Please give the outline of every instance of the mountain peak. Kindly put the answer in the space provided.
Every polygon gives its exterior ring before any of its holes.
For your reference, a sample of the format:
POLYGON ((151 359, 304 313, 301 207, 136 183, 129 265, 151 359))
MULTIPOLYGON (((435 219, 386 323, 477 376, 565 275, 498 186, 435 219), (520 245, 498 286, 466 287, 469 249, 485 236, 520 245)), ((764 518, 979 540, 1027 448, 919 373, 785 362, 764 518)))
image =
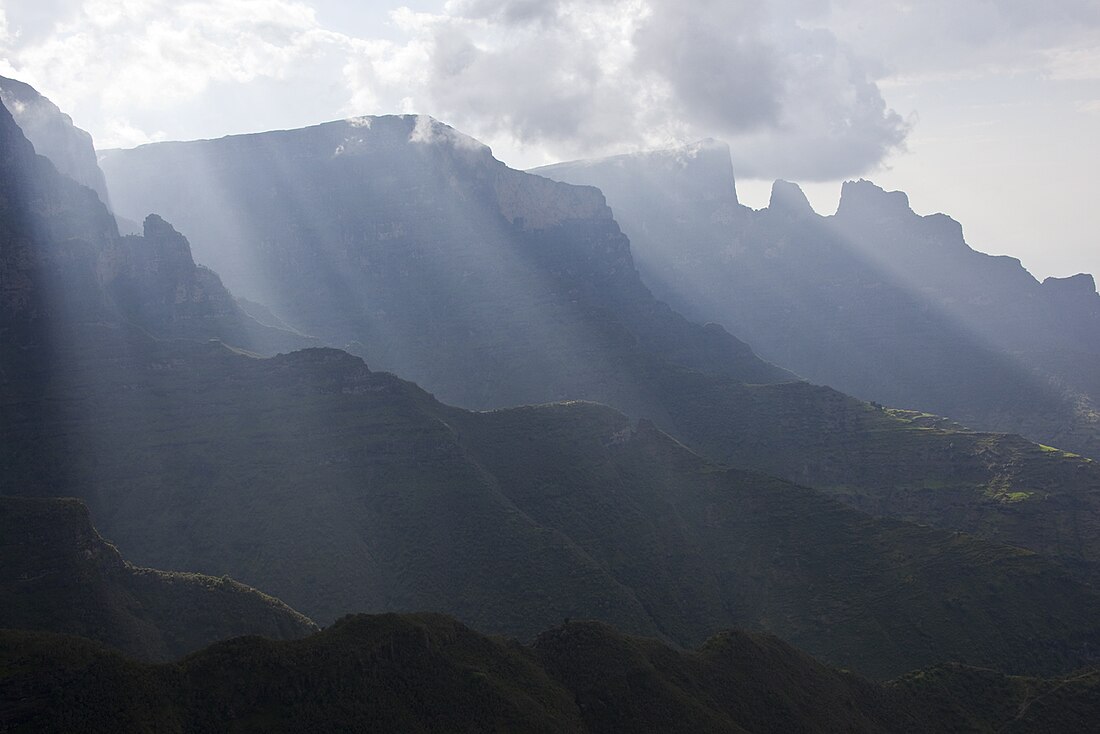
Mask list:
POLYGON ((460 132, 454 128, 427 115, 413 115, 414 125, 409 137, 410 142, 436 144, 442 144, 456 148, 485 153, 491 155, 491 150, 488 146, 469 135, 460 132))
POLYGON ((168 222, 159 215, 155 213, 148 214, 143 222, 143 236, 149 237, 169 235, 179 235, 178 231, 168 222))
POLYGON ((811 216, 815 213, 803 191, 797 184, 780 179, 773 183, 768 209, 774 212, 781 212, 788 215, 799 217, 811 216))
POLYGON ((840 202, 837 212, 838 217, 865 215, 869 214, 893 217, 912 213, 907 194, 901 191, 887 191, 864 178, 857 181, 847 181, 843 183, 840 202))
POLYGON ((174 268, 183 268, 185 272, 192 270, 195 266, 188 240, 174 228, 174 226, 155 213, 150 213, 143 222, 143 237, 147 244, 144 249, 151 253, 155 252, 159 259, 172 262, 174 268))
MULTIPOLYGON (((375 116, 371 115, 358 116, 323 124, 315 127, 342 129, 343 140, 333 152, 334 157, 353 155, 383 146, 399 146, 405 144, 417 144, 447 149, 477 158, 491 159, 492 155, 489 146, 427 115, 416 114, 375 116)), ((297 131, 283 131, 291 134, 306 133, 313 128, 305 128, 297 131)))

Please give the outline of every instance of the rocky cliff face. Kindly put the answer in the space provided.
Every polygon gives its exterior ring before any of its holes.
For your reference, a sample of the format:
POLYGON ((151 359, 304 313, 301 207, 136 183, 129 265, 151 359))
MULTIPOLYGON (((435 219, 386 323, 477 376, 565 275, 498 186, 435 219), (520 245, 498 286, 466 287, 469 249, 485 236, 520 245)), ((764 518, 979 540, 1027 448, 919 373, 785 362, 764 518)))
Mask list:
POLYGON ((263 353, 289 350, 313 345, 314 341, 289 329, 284 325, 262 324, 246 313, 230 294, 214 271, 195 264, 187 239, 159 216, 152 214, 144 220, 142 236, 123 236, 113 250, 115 257, 100 261, 100 269, 113 302, 136 323, 162 338, 220 339, 229 344, 263 353))
MULTIPOLYGON (((1076 302, 1056 298, 1056 293, 1070 290, 1056 287, 1045 288, 1013 257, 988 255, 975 251, 965 241, 961 224, 943 214, 920 216, 913 212, 903 192, 888 192, 864 180, 844 184, 838 212, 828 222, 852 249, 902 285, 922 294, 928 305, 1005 352, 1025 354, 1048 350, 1084 349, 1100 355, 1100 322, 1096 318, 1100 303, 1095 287, 1076 302), (1092 333, 1083 343, 1074 328, 1085 325, 1092 333)), ((1077 292, 1088 286, 1089 275, 1074 281, 1077 292)))
POLYGON ((54 104, 30 86, 17 80, 0 77, 0 101, 11 112, 17 123, 38 154, 47 157, 61 173, 82 185, 92 189, 103 203, 110 206, 105 178, 97 162, 96 154, 90 134, 74 125, 72 119, 54 104))
POLYGON ((97 260, 114 246, 117 235, 113 220, 94 192, 60 175, 48 160, 37 155, 5 107, 0 110, 0 278, 0 327, 10 339, 36 339, 50 332, 50 324, 103 318, 111 307, 97 278, 97 260))
POLYGON ((135 323, 159 338, 221 339, 242 348, 269 353, 309 345, 312 340, 281 328, 263 326, 241 311, 213 272, 195 265, 187 241, 158 216, 149 218, 144 236, 120 237, 113 216, 93 191, 59 174, 53 164, 35 151, 6 109, 0 109, 0 331, 13 344, 44 347, 89 324, 112 322, 135 323))
POLYGON ((477 408, 573 398, 602 399, 638 412, 651 399, 637 383, 646 380, 644 361, 668 359, 689 368, 701 367, 756 383, 790 379, 788 374, 757 359, 748 347, 720 329, 692 325, 655 300, 638 278, 628 245, 598 190, 561 184, 506 168, 485 147, 428 117, 361 117, 305 129, 182 143, 155 144, 109 154, 103 161, 122 214, 134 217, 158 210, 188 233, 198 258, 214 266, 234 291, 268 305, 277 317, 338 347, 349 344, 373 366, 411 378, 450 402, 477 408))
POLYGON ((104 642, 142 660, 170 660, 222 639, 251 633, 281 640, 302 637, 318 629, 312 622, 275 599, 228 579, 139 568, 124 561, 115 547, 103 540, 91 525, 86 506, 77 500, 1 497, 0 502, 0 586, 0 627, 30 629, 79 635, 104 642))
POLYGON ((776 181, 768 209, 757 212, 736 205, 734 196, 715 196, 734 187, 732 174, 673 151, 550 166, 536 172, 565 181, 601 186, 631 242, 641 274, 657 295, 694 318, 719 322, 751 343, 762 355, 810 379, 873 401, 944 414, 977 428, 1014 432, 1073 450, 1100 456, 1100 421, 1097 416, 1099 371, 1090 355, 1100 355, 1100 297, 1084 278, 1040 285, 1014 258, 989 256, 975 251, 966 244, 959 223, 944 215, 917 216, 903 192, 887 192, 867 181, 847 182, 835 217, 816 216, 797 185, 776 181), (670 176, 670 161, 684 159, 689 165, 679 176, 670 176))

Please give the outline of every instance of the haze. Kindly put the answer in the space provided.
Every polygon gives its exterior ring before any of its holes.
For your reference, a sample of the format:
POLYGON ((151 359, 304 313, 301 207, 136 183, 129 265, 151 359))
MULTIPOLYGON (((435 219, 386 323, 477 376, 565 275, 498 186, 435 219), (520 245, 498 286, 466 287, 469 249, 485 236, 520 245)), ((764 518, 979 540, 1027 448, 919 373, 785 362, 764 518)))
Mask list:
POLYGON ((962 222, 969 242, 980 251, 1018 256, 1037 277, 1100 271, 1094 175, 1100 160, 1100 5, 1089 0, 1065 0, 1043 5, 1002 0, 981 3, 788 0, 773 3, 643 0, 584 1, 456 0, 408 5, 330 0, 163 1, 56 0, 34 3, 1 0, 0 5, 0 73, 26 80, 62 107, 105 148, 299 126, 353 115, 404 112, 428 113, 491 145, 497 157, 518 168, 718 137, 731 143, 742 200, 763 207, 772 178, 802 182, 819 213, 834 210, 841 180, 865 176, 888 188, 905 189, 918 213, 945 212, 962 222))

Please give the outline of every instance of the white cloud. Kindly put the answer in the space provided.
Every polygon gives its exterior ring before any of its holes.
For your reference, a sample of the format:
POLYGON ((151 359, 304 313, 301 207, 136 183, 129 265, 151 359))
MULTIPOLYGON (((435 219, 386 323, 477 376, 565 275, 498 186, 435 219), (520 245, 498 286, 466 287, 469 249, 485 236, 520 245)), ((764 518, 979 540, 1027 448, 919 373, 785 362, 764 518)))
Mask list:
MULTIPOLYGON (((865 171, 903 141, 907 126, 885 107, 870 66, 845 50, 827 30, 801 28, 794 16, 773 12, 771 6, 740 0, 697 0, 689 12, 671 0, 557 0, 536 3, 525 0, 451 0, 438 15, 398 10, 393 19, 407 34, 406 43, 361 44, 344 72, 357 100, 411 99, 414 107, 535 162, 671 144, 711 136, 727 138, 740 153, 739 163, 746 174, 828 179, 865 171)), ((820 2, 795 3, 811 15, 821 14, 820 2)))
POLYGON ((1060 0, 1044 3, 1027 0, 983 0, 968 2, 949 0, 834 0, 816 21, 855 50, 883 61, 890 73, 909 77, 936 74, 980 73, 990 75, 1048 68, 1051 52, 1092 39, 1100 28, 1100 4, 1093 0, 1060 0))
POLYGON ((343 36, 321 29, 310 6, 294 0, 236 0, 232 3, 206 0, 179 3, 168 0, 87 0, 56 24, 52 33, 41 40, 8 51, 8 66, 73 112, 94 106, 98 115, 97 126, 101 144, 116 145, 151 136, 127 122, 140 113, 169 110, 196 100, 214 83, 245 85, 263 78, 282 79, 305 59, 343 42, 343 36))
POLYGON ((1089 81, 1100 80, 1100 42, 1096 45, 1092 46, 1052 49, 1046 53, 1049 73, 1052 79, 1059 80, 1089 81))
POLYGON ((689 4, 667 0, 452 0, 433 13, 401 7, 389 12, 389 38, 358 38, 324 27, 309 0, 43 0, 0 15, 0 68, 39 87, 94 133, 100 145, 125 145, 163 135, 184 136, 385 112, 427 113, 508 152, 512 163, 534 163, 664 145, 712 136, 730 141, 742 176, 823 179, 857 175, 872 169, 904 144, 909 125, 884 102, 882 89, 1039 68, 1051 79, 1096 79, 1100 6, 1093 0, 1062 0, 1054 9, 1023 0, 904 2, 900 0, 694 0, 689 4), (200 134, 182 120, 202 119, 200 134))
POLYGON ((127 120, 122 118, 111 118, 105 121, 104 129, 106 133, 105 139, 113 141, 113 146, 100 146, 101 148, 112 147, 133 147, 147 143, 161 141, 167 139, 167 135, 162 131, 149 132, 135 126, 127 120))
POLYGON ((1085 100, 1077 102, 1078 109, 1084 112, 1100 116, 1100 99, 1094 99, 1092 100, 1085 100))

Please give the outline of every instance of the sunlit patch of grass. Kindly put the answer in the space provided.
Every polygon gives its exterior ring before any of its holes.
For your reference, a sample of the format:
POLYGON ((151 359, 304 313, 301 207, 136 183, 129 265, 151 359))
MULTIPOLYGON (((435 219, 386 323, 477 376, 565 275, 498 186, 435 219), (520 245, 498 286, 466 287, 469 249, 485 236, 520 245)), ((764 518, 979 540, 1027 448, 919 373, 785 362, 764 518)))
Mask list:
POLYGON ((1077 459, 1082 459, 1080 455, 1050 446, 1041 444, 1037 444, 1038 448, 1045 454, 1050 454, 1064 458, 1077 459))

